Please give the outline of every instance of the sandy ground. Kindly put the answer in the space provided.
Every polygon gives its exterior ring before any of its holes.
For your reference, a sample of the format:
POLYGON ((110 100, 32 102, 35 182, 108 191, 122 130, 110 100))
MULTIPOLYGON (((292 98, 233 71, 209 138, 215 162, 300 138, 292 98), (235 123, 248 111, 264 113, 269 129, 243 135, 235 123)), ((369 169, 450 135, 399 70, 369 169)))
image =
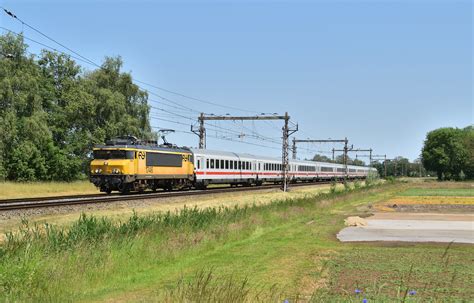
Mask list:
POLYGON ((340 231, 337 237, 340 241, 345 242, 378 241, 419 242, 442 242, 467 243, 474 244, 474 214, 450 214, 428 213, 376 213, 374 216, 367 218, 367 226, 357 227, 347 227, 340 231))

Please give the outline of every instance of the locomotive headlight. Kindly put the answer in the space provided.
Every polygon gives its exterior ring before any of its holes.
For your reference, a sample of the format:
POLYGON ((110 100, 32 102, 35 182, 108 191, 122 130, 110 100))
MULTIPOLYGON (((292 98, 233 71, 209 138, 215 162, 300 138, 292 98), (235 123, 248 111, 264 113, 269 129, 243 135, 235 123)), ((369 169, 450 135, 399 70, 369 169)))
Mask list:
POLYGON ((113 174, 120 174, 120 170, 116 168, 115 167, 112 171, 113 174))

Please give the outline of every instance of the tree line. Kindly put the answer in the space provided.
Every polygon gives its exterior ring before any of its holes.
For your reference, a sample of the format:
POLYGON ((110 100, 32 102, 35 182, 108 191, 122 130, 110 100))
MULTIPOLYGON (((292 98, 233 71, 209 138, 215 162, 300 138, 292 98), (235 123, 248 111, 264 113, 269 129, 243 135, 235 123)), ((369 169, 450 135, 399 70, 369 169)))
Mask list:
MULTIPOLYGON (((408 159, 400 156, 384 161, 378 160, 373 162, 372 166, 376 168, 380 176, 395 177, 403 176, 414 177, 436 176, 440 180, 451 180, 474 179, 474 126, 471 125, 462 129, 449 127, 445 128, 440 128, 429 132, 425 139, 420 158, 412 162, 408 159)), ((339 155, 333 160, 324 155, 316 154, 312 160, 315 161, 344 164, 344 160, 343 155, 339 155)), ((348 155, 348 165, 365 165, 365 163, 359 159, 351 159, 348 155)))
POLYGON ((37 57, 28 53, 28 47, 22 36, 8 34, 0 36, 0 180, 32 181, 39 180, 54 180, 69 181, 86 176, 88 168, 89 154, 93 145, 120 135, 134 135, 141 138, 150 138, 154 136, 150 128, 148 98, 147 93, 133 83, 131 75, 121 71, 122 61, 120 57, 106 58, 100 68, 90 71, 85 70, 70 57, 60 53, 44 50, 37 57))

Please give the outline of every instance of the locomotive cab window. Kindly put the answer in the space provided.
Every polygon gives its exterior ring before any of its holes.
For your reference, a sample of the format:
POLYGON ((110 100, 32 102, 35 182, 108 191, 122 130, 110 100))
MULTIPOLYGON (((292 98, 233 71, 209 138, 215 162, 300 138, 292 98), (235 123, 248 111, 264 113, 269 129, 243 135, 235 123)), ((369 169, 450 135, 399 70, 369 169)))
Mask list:
POLYGON ((93 158, 96 159, 106 160, 111 159, 134 159, 135 153, 134 151, 118 150, 94 150, 93 153, 93 158))

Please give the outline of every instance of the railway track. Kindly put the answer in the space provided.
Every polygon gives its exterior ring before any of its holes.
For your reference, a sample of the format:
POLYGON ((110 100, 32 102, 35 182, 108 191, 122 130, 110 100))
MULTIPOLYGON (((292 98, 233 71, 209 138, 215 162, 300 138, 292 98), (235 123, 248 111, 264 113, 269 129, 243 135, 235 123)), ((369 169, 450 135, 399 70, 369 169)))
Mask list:
MULTIPOLYGON (((203 190, 175 191, 167 192, 150 192, 139 194, 132 194, 124 195, 116 194, 112 195, 100 194, 69 196, 44 197, 34 198, 16 199, 0 200, 0 211, 19 210, 39 208, 91 204, 111 202, 117 202, 133 200, 159 199, 163 198, 204 195, 220 193, 258 191, 268 189, 277 188, 281 185, 263 185, 261 186, 214 188, 203 190)), ((319 182, 317 183, 302 183, 292 184, 291 187, 311 186, 329 184, 332 182, 319 182)))

